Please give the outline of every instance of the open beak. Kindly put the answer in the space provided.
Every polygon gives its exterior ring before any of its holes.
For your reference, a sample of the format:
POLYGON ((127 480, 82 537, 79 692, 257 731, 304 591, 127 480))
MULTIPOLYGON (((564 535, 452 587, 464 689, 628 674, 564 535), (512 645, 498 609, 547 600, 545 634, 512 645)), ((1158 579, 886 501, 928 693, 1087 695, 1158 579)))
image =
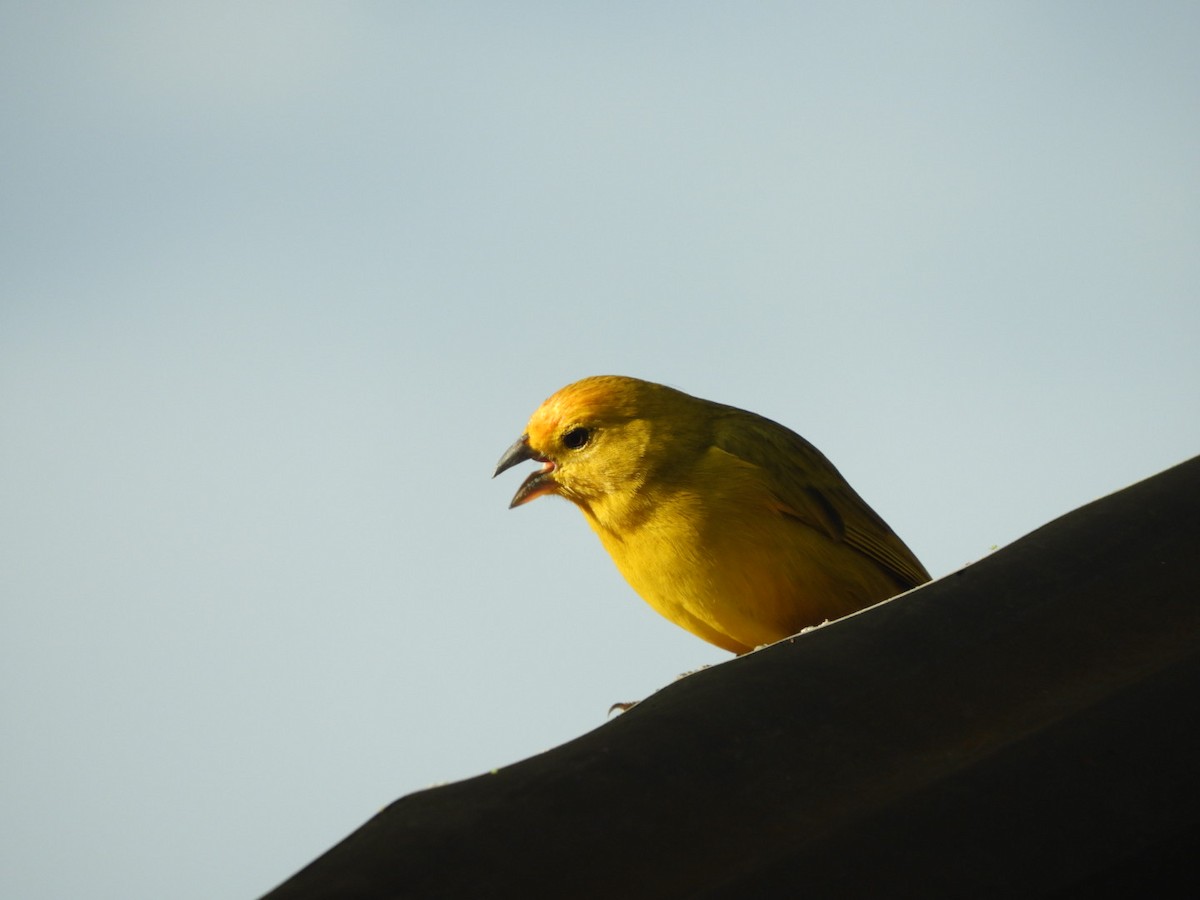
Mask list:
POLYGON ((520 486, 513 497, 509 509, 514 508, 544 494, 556 492, 558 486, 551 476, 555 467, 553 462, 536 454, 528 443, 528 435, 522 435, 501 457, 493 473, 493 477, 522 462, 529 460, 535 460, 544 464, 542 468, 529 475, 520 486))

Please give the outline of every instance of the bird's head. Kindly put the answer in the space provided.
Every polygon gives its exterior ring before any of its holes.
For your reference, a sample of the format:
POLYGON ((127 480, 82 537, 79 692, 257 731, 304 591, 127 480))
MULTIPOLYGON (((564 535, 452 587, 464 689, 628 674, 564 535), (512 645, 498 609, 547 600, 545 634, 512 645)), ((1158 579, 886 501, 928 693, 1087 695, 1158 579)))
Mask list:
POLYGON ((543 466, 526 478, 515 494, 509 507, 515 507, 546 494, 559 494, 589 512, 599 498, 634 492, 647 476, 647 450, 654 435, 661 432, 670 405, 669 397, 686 398, 682 393, 655 384, 621 376, 594 376, 564 387, 545 401, 532 416, 523 435, 503 455, 495 468, 496 475, 524 461, 535 460, 543 466))

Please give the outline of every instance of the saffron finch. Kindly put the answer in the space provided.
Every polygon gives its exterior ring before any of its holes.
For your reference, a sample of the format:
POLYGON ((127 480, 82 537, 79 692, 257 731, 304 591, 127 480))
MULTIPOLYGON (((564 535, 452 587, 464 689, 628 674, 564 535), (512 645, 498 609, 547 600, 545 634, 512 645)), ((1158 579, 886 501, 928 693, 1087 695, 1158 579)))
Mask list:
POLYGON ((708 642, 738 654, 799 632, 803 628, 848 614, 928 581, 930 575, 910 550, 813 445, 785 427, 754 413, 700 399, 663 385, 621 376, 596 376, 566 386, 546 400, 529 421, 526 431, 500 458, 495 475, 529 459, 543 464, 518 487, 510 509, 547 494, 559 494, 579 507, 630 586, 661 615, 708 642))

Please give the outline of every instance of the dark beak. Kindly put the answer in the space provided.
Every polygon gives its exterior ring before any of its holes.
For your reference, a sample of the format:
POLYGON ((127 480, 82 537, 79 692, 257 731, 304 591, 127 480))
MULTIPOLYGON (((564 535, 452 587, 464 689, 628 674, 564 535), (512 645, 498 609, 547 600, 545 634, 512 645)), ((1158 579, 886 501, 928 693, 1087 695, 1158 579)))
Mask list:
POLYGON ((510 504, 510 509, 520 505, 541 495, 555 491, 558 486, 550 476, 554 469, 554 464, 536 454, 529 445, 527 435, 522 435, 501 457, 493 473, 493 477, 520 463, 530 460, 534 460, 544 463, 544 467, 529 475, 518 489, 510 504))
POLYGON ((497 464, 493 474, 493 478, 510 468, 522 462, 536 458, 536 455, 528 444, 528 435, 523 435, 504 452, 497 464))

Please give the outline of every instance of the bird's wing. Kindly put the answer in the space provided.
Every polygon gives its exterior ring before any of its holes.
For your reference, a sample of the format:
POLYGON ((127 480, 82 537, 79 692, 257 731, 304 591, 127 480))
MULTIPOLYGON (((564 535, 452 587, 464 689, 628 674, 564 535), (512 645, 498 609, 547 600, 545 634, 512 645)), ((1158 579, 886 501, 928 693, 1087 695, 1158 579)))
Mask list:
POLYGON ((728 407, 728 412, 718 417, 713 439, 717 448, 763 470, 768 484, 781 505, 782 512, 824 532, 833 539, 843 541, 892 574, 902 590, 930 581, 929 574, 905 544, 850 486, 824 455, 801 436, 771 420, 749 412, 728 407))

